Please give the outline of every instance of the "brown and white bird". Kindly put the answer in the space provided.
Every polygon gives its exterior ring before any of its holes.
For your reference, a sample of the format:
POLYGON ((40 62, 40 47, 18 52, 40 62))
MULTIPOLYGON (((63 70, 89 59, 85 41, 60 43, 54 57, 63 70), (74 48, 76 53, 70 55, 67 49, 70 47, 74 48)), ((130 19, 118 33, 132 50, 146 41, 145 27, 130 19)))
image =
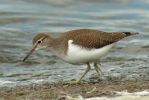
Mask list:
POLYGON ((24 62, 35 50, 43 48, 47 49, 52 53, 65 61, 72 64, 87 64, 87 68, 86 70, 79 80, 76 81, 76 83, 82 82, 81 81, 82 79, 91 68, 90 63, 94 63, 94 65, 96 72, 100 75, 101 73, 99 61, 102 56, 106 56, 104 55, 112 48, 115 43, 124 38, 129 36, 139 34, 136 32, 105 32, 97 30, 89 29, 76 29, 78 30, 73 30, 66 32, 62 33, 60 37, 56 38, 54 38, 44 33, 40 33, 36 35, 33 39, 33 46, 30 52, 29 53, 23 60, 24 62))

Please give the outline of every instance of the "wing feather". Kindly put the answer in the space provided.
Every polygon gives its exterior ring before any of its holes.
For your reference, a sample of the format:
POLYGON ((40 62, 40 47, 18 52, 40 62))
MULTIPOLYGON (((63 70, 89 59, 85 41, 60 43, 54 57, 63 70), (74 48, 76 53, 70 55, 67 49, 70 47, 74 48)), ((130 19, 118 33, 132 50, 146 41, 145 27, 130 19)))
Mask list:
POLYGON ((65 41, 72 40, 73 40, 73 44, 74 44, 87 48, 100 48, 113 43, 118 41, 127 36, 125 33, 121 32, 105 32, 96 30, 88 29, 81 29, 79 30, 74 30, 63 33, 61 37, 66 38, 64 39, 65 41))

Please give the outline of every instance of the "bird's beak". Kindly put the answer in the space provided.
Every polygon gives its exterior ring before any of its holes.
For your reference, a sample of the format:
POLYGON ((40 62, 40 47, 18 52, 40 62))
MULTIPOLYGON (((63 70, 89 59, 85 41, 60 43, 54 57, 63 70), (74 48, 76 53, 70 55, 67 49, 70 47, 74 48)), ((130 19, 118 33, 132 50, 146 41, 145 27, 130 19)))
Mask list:
POLYGON ((35 44, 32 48, 31 50, 26 56, 23 60, 23 62, 35 51, 38 44, 35 44))

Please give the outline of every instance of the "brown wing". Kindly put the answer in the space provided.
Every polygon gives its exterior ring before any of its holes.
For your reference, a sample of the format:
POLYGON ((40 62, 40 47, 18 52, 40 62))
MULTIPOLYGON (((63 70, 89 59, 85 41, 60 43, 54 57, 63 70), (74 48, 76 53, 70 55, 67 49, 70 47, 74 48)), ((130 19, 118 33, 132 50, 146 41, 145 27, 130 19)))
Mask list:
POLYGON ((105 32, 96 30, 86 29, 81 29, 77 30, 74 30, 63 33, 64 34, 60 37, 64 37, 66 41, 71 40, 73 40, 73 43, 77 45, 79 45, 86 48, 100 48, 113 43, 118 41, 127 36, 131 35, 131 32, 105 32))

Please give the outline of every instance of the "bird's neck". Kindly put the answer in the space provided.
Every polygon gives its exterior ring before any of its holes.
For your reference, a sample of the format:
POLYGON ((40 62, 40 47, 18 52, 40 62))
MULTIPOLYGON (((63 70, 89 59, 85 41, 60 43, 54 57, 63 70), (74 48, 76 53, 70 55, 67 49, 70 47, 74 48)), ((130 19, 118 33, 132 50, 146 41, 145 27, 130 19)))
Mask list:
POLYGON ((47 49, 51 51, 54 55, 60 56, 64 55, 66 47, 65 48, 65 44, 62 38, 57 38, 49 37, 48 41, 49 39, 48 44, 48 48, 47 49))

